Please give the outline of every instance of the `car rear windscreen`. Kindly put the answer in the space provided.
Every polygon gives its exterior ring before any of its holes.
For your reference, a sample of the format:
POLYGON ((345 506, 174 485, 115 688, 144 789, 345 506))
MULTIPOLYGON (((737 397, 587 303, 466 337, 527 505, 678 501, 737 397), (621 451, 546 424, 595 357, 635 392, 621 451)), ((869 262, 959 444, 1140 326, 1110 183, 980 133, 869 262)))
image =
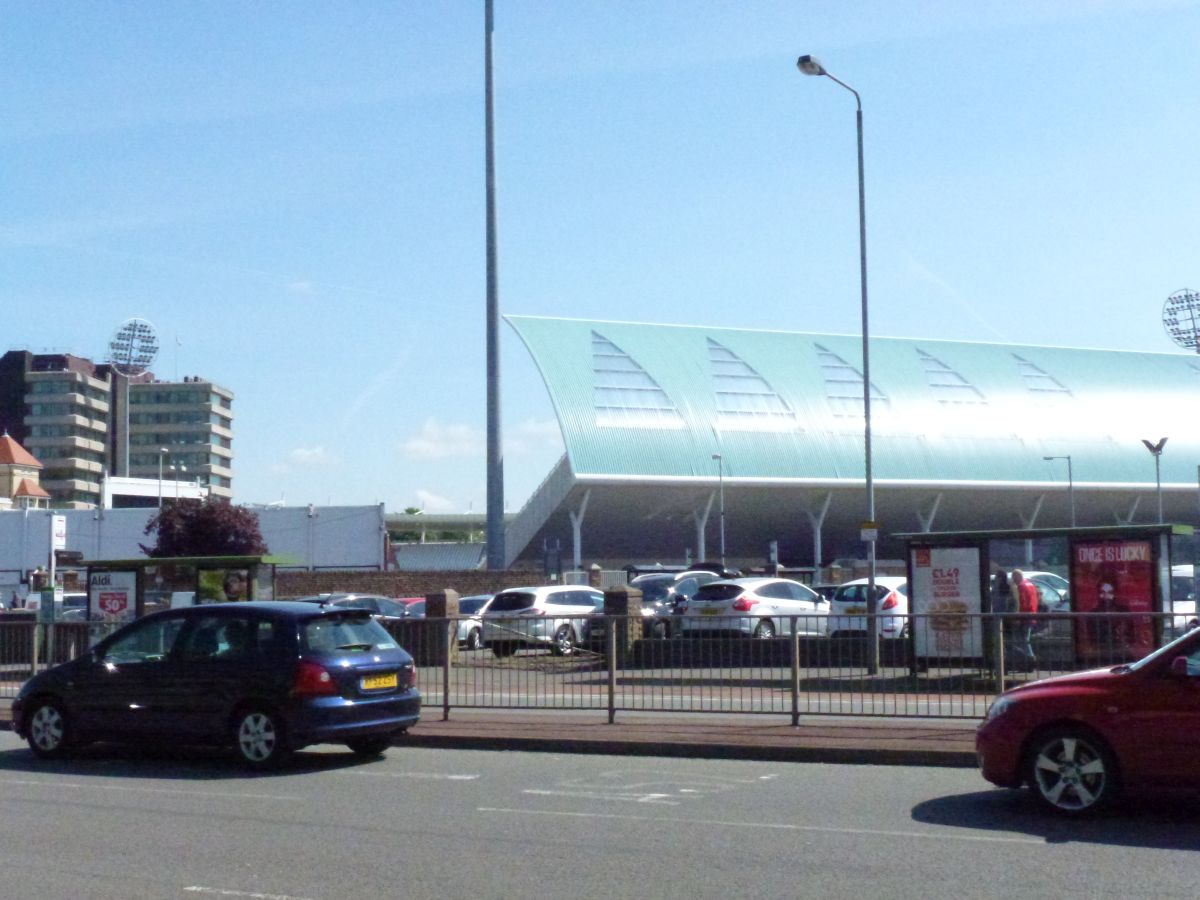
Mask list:
POLYGON ((303 625, 303 644, 305 648, 323 652, 343 650, 368 650, 378 648, 391 648, 396 646, 394 639, 377 621, 368 615, 355 614, 342 616, 328 616, 309 619, 303 625))
POLYGON ((497 595, 488 609, 488 613, 497 612, 512 612, 532 608, 535 601, 535 594, 527 592, 513 591, 515 592, 502 592, 497 595))
POLYGON ((697 601, 720 601, 732 599, 739 597, 745 591, 741 586, 728 584, 711 584, 700 587, 694 597, 697 601))

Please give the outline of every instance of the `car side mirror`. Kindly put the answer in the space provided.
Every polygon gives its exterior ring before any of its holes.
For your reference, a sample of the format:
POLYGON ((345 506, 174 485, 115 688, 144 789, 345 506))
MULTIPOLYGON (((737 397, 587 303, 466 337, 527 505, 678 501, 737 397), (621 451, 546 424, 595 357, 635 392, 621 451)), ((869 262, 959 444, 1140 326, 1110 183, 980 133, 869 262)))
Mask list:
POLYGON ((1174 677, 1189 677, 1189 658, 1186 656, 1178 656, 1172 659, 1170 666, 1170 674, 1174 677))

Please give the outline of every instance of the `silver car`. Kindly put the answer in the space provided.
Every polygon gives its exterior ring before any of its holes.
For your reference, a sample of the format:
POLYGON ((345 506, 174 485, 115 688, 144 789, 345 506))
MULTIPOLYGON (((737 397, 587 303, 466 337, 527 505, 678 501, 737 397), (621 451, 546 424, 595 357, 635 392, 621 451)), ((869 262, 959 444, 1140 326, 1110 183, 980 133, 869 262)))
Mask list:
POLYGON ((506 589, 495 595, 482 617, 482 642, 497 657, 508 657, 521 648, 548 647, 554 655, 569 655, 588 640, 589 619, 603 610, 604 594, 595 589, 570 584, 506 589))
POLYGON ((758 577, 714 581, 701 586, 687 603, 685 612, 679 619, 680 633, 686 636, 715 632, 730 632, 761 639, 769 639, 778 635, 795 633, 813 635, 826 635, 829 604, 808 586, 789 579, 758 577))
POLYGON ((477 650, 482 648, 482 616, 493 598, 492 594, 462 596, 459 601, 459 617, 456 622, 457 626, 456 637, 459 647, 468 650, 477 650))

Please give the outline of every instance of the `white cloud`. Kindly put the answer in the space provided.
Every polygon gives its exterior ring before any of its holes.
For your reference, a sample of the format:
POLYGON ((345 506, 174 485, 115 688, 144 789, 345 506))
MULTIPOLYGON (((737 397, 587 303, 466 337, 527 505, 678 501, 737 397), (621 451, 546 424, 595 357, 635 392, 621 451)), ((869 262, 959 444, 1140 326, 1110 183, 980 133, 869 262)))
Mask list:
POLYGON ((315 294, 315 289, 312 281, 302 280, 297 280, 290 283, 287 288, 289 293, 304 295, 311 295, 315 294))
POLYGON ((512 456, 530 455, 539 450, 549 449, 561 453, 564 448, 560 427, 555 419, 547 420, 526 420, 511 428, 505 436, 504 443, 506 454, 512 456))
POLYGON ((327 465, 336 461, 335 457, 322 446, 308 448, 295 448, 288 455, 289 462, 300 467, 314 467, 327 465))
POLYGON ((415 493, 417 500, 417 506, 425 512, 434 513, 450 513, 458 511, 456 505, 449 499, 423 489, 418 489, 415 493))
POLYGON ((400 447, 401 455, 408 459, 428 461, 445 459, 477 457, 483 455, 485 447, 484 437, 471 427, 463 424, 443 424, 432 418, 426 420, 418 434, 403 441, 400 447))

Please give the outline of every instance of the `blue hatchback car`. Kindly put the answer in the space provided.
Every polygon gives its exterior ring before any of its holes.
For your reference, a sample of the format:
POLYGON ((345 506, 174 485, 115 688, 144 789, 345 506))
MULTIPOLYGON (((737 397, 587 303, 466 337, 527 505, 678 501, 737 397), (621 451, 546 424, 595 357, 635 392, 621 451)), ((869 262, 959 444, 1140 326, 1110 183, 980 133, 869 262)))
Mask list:
POLYGON ((37 675, 23 685, 12 709, 13 728, 40 758, 53 758, 85 743, 96 741, 231 745, 245 765, 261 769, 281 764, 293 751, 315 743, 342 743, 359 755, 378 755, 419 719, 421 701, 413 659, 367 611, 299 602, 265 601, 205 605, 154 613, 122 628, 78 658, 37 675))

